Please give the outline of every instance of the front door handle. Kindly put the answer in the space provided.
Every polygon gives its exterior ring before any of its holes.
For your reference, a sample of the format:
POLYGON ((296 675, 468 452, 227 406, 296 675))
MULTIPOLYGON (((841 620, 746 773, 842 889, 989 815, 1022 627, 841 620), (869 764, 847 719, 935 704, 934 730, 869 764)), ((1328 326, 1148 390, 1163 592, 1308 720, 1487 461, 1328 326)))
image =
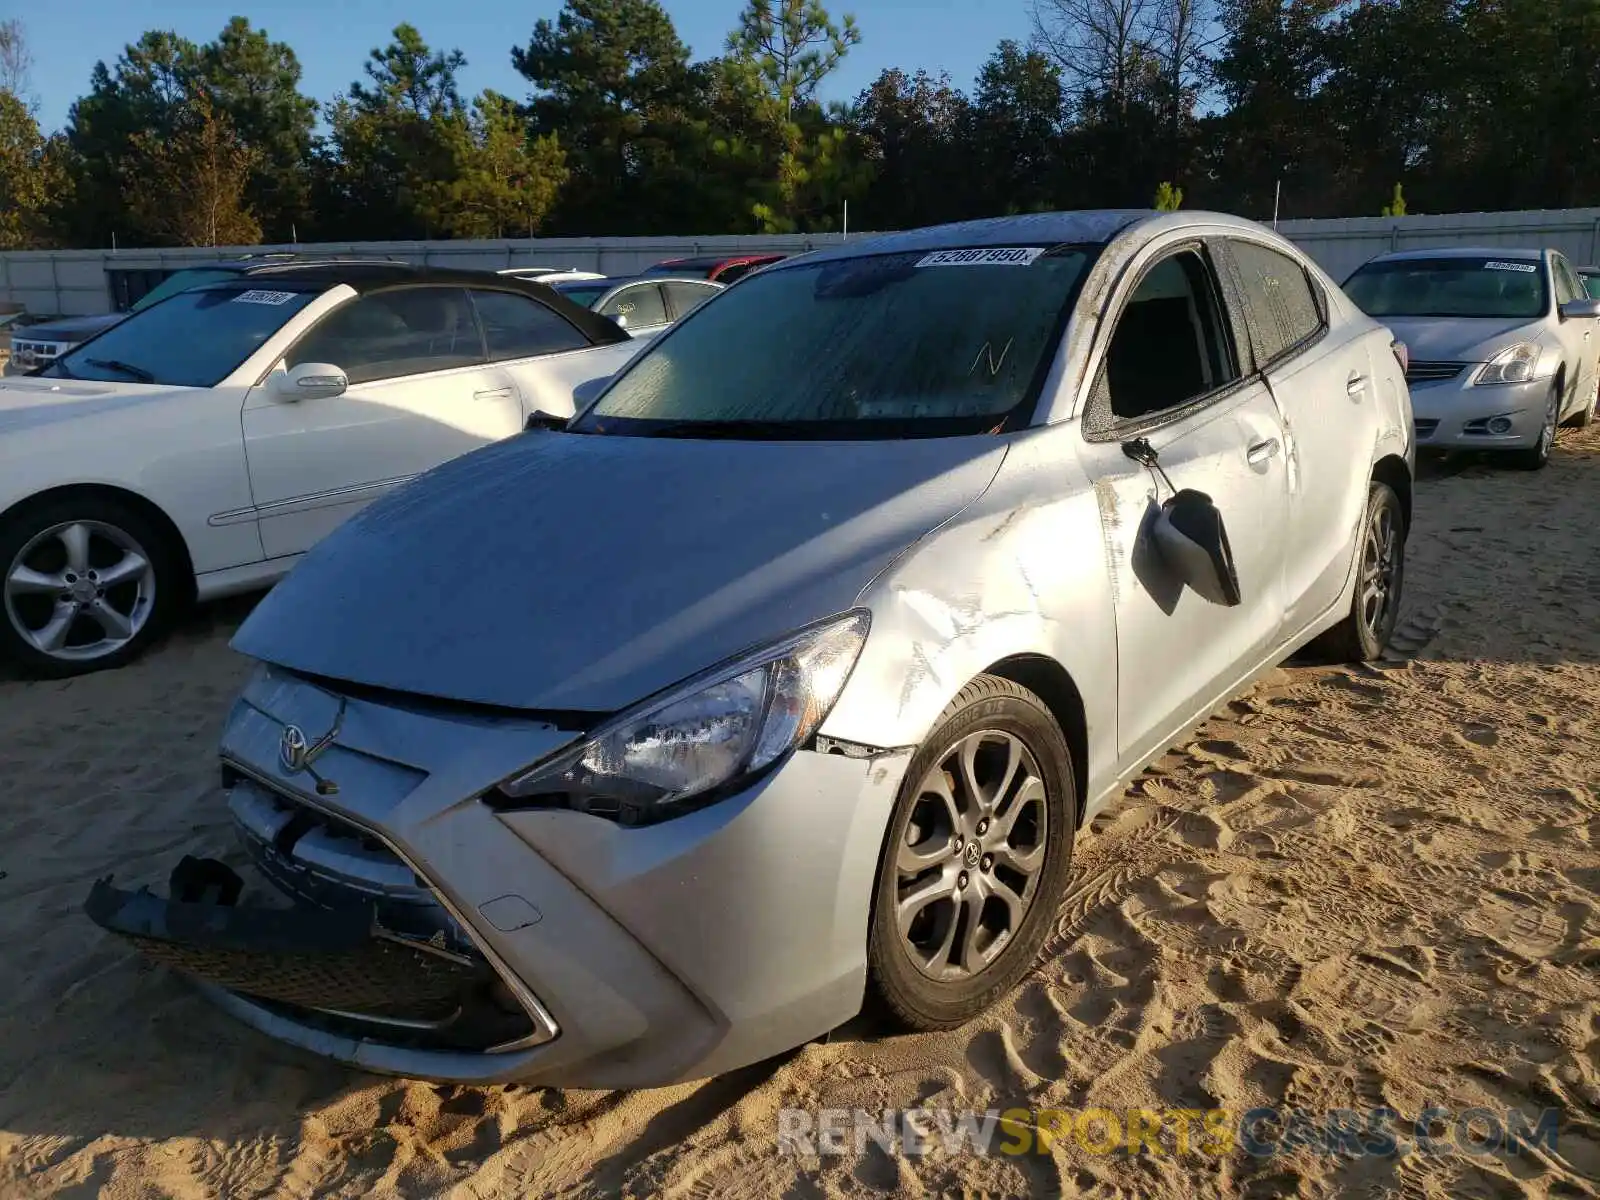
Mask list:
POLYGON ((1254 444, 1249 447, 1247 453, 1247 461, 1252 465, 1263 463, 1279 453, 1281 446, 1280 440, 1274 437, 1254 444))
POLYGON ((1347 380, 1347 394, 1351 396, 1357 396, 1366 390, 1367 382, 1366 377, 1358 373, 1352 373, 1347 380))
POLYGON ((501 388, 476 391, 473 395, 475 400, 492 400, 508 398, 512 395, 512 390, 509 386, 501 388))

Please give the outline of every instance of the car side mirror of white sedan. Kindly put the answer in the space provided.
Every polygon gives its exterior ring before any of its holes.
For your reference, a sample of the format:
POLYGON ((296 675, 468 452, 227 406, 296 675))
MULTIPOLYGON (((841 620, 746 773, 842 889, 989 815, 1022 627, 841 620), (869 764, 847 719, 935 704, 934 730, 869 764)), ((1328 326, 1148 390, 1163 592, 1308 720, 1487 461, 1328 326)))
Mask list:
POLYGON ((271 379, 271 391, 276 399, 286 402, 296 402, 309 399, 334 397, 344 393, 348 387, 348 378, 340 367, 325 363, 302 363, 286 371, 274 373, 271 379))

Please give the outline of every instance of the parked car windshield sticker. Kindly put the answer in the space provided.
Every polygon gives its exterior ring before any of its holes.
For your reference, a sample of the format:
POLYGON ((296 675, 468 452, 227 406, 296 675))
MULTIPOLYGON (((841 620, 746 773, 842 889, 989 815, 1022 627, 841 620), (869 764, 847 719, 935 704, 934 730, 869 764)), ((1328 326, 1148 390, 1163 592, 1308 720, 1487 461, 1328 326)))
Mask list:
POLYGON ((1489 261, 1484 264, 1485 269, 1494 270, 1511 271, 1523 273, 1534 273, 1538 270, 1536 264, 1512 262, 1489 261))
POLYGON ((925 256, 916 263, 916 267, 1000 265, 1007 266, 1027 266, 1044 253, 1045 247, 995 247, 991 248, 957 249, 936 251, 925 256))
POLYGON ((269 305, 275 306, 283 304, 294 298, 295 293, 269 290, 246 290, 235 297, 233 302, 269 305))

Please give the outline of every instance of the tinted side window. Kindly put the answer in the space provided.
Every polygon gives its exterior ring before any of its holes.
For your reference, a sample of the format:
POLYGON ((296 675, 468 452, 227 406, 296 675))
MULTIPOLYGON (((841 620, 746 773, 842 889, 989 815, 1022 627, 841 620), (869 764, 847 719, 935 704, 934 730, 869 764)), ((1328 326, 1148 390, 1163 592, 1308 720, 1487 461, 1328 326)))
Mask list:
POLYGON ((652 283, 633 286, 620 291, 598 310, 603 315, 613 319, 625 318, 625 328, 636 329, 665 324, 668 319, 664 301, 658 285, 652 283))
POLYGON ((1323 326, 1323 314, 1311 282, 1298 262, 1279 252, 1253 243, 1234 241, 1229 245, 1241 277, 1246 307, 1245 317, 1251 334, 1257 365, 1264 365, 1318 333, 1323 326))
POLYGON ((1100 401, 1118 421, 1142 420, 1178 408, 1239 378, 1226 329, 1218 293, 1208 265, 1200 255, 1187 249, 1160 261, 1146 272, 1118 317, 1096 387, 1100 401))
POLYGON ((729 266, 715 275, 715 281, 725 284, 730 284, 754 268, 755 264, 747 263, 742 263, 729 266))
POLYGON ((710 286, 684 282, 667 282, 663 286, 671 306, 674 318, 680 318, 715 294, 718 289, 710 286))
POLYGON ((328 363, 342 368, 352 384, 470 365, 483 362, 483 346, 465 289, 457 288, 412 288, 363 296, 335 310, 293 347, 285 359, 290 368, 305 362, 328 363))
POLYGON ((511 293, 479 290, 471 294, 483 327, 489 360, 498 361, 554 353, 585 347, 590 344, 584 335, 563 317, 532 298, 511 293))

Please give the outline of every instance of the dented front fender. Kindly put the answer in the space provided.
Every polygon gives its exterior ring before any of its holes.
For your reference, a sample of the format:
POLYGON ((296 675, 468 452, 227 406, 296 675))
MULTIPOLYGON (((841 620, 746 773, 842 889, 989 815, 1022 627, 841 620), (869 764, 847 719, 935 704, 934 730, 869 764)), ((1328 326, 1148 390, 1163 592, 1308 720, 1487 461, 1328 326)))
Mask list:
POLYGON ((1088 796, 1113 769, 1115 743, 1116 650, 1113 600, 1097 496, 1073 453, 1079 431, 1073 422, 1017 434, 997 477, 982 497, 931 534, 869 584, 858 602, 872 611, 872 630, 845 692, 820 730, 826 736, 883 747, 916 746, 926 737, 947 705, 969 680, 1002 662, 1024 656, 1043 656, 1063 666, 1083 699, 1088 737, 1089 779, 1078 782, 1088 796))

